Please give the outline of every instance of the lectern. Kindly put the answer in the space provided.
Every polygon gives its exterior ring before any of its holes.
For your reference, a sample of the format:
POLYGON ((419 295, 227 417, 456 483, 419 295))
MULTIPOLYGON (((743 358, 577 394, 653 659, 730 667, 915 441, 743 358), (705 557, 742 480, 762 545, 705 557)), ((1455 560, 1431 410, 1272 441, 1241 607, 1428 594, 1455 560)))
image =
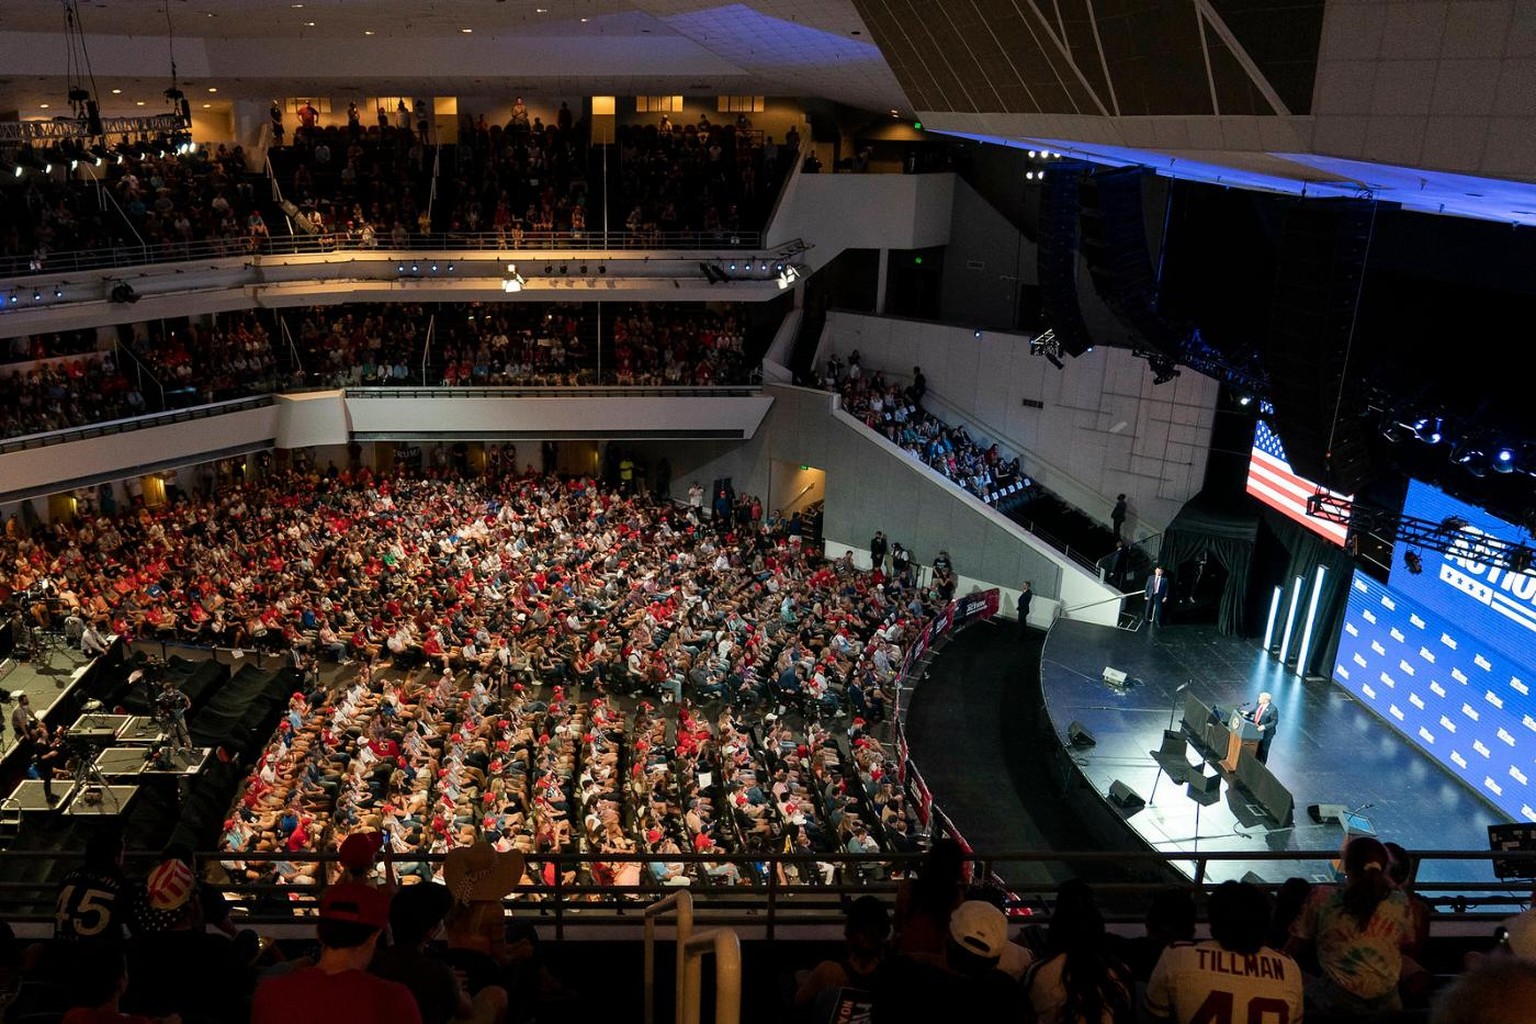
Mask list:
POLYGON ((1235 773, 1241 753, 1245 750, 1255 756, 1261 735, 1259 728, 1239 711, 1234 709, 1228 723, 1229 737, 1226 757, 1219 765, 1227 773, 1235 773))

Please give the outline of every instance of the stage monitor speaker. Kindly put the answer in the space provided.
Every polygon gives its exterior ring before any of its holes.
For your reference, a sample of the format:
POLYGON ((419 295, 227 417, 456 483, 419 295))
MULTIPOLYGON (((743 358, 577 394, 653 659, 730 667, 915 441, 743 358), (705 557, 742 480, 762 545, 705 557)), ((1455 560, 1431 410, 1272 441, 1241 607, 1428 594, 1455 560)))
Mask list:
POLYGON ((1213 771, 1207 773, 1202 767, 1198 772, 1192 771, 1187 779, 1191 791, 1205 794, 1218 793, 1222 777, 1219 772, 1213 771))
POLYGON ((1167 757, 1184 757, 1188 748, 1187 740, 1183 733, 1175 730, 1164 730, 1163 738, 1159 753, 1167 757))
POLYGON ((1341 804, 1321 803, 1307 805, 1307 813, 1313 822, 1319 824, 1340 824, 1344 815, 1348 812, 1348 806, 1341 804))
POLYGON ((1107 683, 1114 685, 1121 686, 1125 685, 1127 678, 1127 673, 1108 666, 1103 669, 1103 680, 1107 683))
POLYGON ((1080 721, 1074 720, 1069 723, 1067 732, 1069 745, 1075 748, 1091 747, 1096 745, 1096 741, 1092 734, 1084 727, 1080 721))
POLYGON ((1119 780, 1113 780, 1109 790, 1109 800, 1116 806, 1124 810, 1132 812, 1137 811, 1145 807, 1145 800, 1139 796, 1136 792, 1119 780))
POLYGON ((1265 766, 1245 751, 1239 759, 1236 775, 1239 785, 1251 795, 1255 803, 1272 819, 1282 827, 1292 825, 1294 800, 1292 795, 1265 766))

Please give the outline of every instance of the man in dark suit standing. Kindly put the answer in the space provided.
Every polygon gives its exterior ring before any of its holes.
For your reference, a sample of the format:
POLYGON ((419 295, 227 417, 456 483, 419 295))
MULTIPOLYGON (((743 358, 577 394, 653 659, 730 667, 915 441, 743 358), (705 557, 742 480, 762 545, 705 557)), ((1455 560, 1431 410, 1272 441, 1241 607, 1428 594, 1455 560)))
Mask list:
POLYGON ((1249 717, 1259 730, 1261 735, 1255 757, 1261 763, 1267 763, 1268 754, 1278 723, 1278 713, 1272 702, 1272 693, 1263 692, 1259 695, 1258 702, 1249 717))
POLYGON ((1027 634, 1029 612, 1033 597, 1031 581, 1025 580, 1017 600, 1018 619, 1021 637, 1027 634))
POLYGON ((1153 574, 1147 578, 1145 587, 1147 623, 1153 632, 1164 623, 1164 617, 1171 589, 1171 581, 1165 574, 1162 565, 1157 565, 1154 569, 1153 574))

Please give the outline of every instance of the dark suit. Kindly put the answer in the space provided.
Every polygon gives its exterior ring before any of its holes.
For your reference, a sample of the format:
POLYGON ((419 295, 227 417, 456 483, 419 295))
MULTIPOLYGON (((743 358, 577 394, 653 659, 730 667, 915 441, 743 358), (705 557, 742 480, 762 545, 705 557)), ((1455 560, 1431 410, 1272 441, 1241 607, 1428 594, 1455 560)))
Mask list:
POLYGON ((1020 592, 1017 602, 1018 620, 1021 634, 1027 634, 1028 618, 1033 596, 1032 590, 1025 589, 1020 592))
POLYGON ((1278 713, 1275 704, 1271 703, 1264 706, 1262 710, 1256 707, 1249 717, 1254 723, 1263 728, 1256 753, 1257 760, 1261 763, 1266 763, 1269 751, 1278 723, 1278 713))
POLYGON ((1166 574, 1160 577, 1154 573, 1148 577, 1145 585, 1147 621, 1153 626, 1163 625, 1164 613, 1167 601, 1171 594, 1171 578, 1166 574))

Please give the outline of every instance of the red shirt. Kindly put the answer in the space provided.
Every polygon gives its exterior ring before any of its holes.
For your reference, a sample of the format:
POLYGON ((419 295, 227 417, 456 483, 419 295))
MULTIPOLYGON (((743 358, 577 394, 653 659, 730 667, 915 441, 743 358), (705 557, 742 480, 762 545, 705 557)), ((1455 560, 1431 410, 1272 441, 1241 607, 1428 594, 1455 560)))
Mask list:
POLYGON ((355 970, 329 974, 315 968, 309 968, 266 981, 256 991, 251 1018, 252 1024, 334 1024, 339 1021, 367 1021, 371 1024, 423 1024, 413 993, 404 985, 355 970))

